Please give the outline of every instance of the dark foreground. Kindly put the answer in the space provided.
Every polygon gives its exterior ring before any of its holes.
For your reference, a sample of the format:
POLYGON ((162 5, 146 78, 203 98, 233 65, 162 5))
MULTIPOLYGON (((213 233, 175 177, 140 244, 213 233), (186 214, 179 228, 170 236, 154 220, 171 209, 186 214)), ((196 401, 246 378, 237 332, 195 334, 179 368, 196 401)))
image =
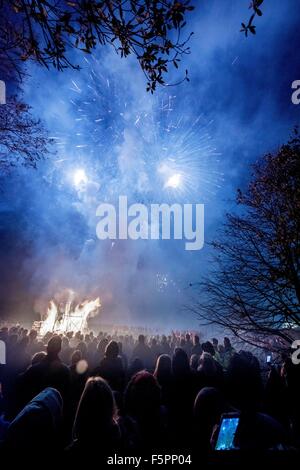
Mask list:
POLYGON ((282 468, 299 462, 300 424, 300 366, 294 365, 287 353, 277 364, 271 363, 264 367, 252 353, 234 349, 227 337, 220 345, 217 340, 201 342, 197 335, 174 333, 170 336, 153 335, 146 338, 134 331, 102 333, 56 335, 48 334, 40 340, 35 331, 28 332, 19 326, 0 329, 0 339, 6 344, 6 364, 0 366, 1 396, 0 424, 1 460, 16 461, 41 468, 50 463, 77 466, 92 464, 96 468, 161 468, 165 466, 175 468, 241 468, 258 466, 282 468))

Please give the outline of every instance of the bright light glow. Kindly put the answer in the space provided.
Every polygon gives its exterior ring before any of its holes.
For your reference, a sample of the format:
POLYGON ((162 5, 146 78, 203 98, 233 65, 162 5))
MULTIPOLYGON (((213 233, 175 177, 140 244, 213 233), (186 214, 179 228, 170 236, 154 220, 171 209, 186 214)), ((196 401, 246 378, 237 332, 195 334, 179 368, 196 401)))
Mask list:
POLYGON ((71 309, 71 303, 69 300, 65 305, 64 311, 59 320, 58 305, 51 299, 48 309, 46 319, 42 323, 40 331, 40 335, 44 335, 48 332, 57 333, 72 331, 84 331, 87 326, 87 321, 89 317, 96 313, 101 306, 101 303, 99 297, 94 300, 89 301, 87 300, 71 309))
POLYGON ((88 368, 88 364, 86 360, 82 359, 76 365, 76 372, 80 375, 84 374, 87 370, 88 368))
POLYGON ((84 169, 78 169, 74 172, 73 177, 73 181, 75 186, 78 187, 82 185, 87 183, 88 179, 84 169))
POLYGON ((165 184, 165 188, 172 188, 176 189, 176 188, 180 187, 180 186, 182 182, 182 178, 181 174, 177 173, 176 173, 169 177, 165 184))

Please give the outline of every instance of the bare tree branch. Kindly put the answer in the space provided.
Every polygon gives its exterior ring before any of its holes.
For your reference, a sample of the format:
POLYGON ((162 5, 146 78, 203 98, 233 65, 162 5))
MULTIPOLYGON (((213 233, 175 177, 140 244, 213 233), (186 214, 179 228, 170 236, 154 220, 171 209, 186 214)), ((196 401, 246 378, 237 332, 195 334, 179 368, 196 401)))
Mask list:
POLYGON ((17 165, 23 165, 32 167, 36 167, 37 163, 51 153, 51 142, 41 122, 32 117, 29 106, 21 101, 17 97, 13 97, 8 100, 6 104, 0 106, 0 167, 2 171, 7 170, 17 165))
POLYGON ((203 322, 217 324, 232 331, 236 335, 252 342, 258 337, 260 342, 271 335, 287 340, 293 339, 293 329, 300 326, 300 244, 299 240, 300 224, 300 138, 296 128, 293 138, 276 153, 265 155, 254 167, 253 178, 245 193, 238 189, 237 202, 240 207, 238 213, 228 214, 225 223, 218 240, 212 243, 215 252, 213 269, 208 277, 201 279, 199 296, 191 308, 203 322))

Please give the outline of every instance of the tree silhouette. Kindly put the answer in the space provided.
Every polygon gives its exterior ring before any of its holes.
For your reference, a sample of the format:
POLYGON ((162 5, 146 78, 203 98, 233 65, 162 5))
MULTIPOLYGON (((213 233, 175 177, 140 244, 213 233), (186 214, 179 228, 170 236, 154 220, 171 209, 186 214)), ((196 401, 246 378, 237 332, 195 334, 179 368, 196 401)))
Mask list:
POLYGON ((2 171, 7 170, 17 165, 36 167, 38 161, 39 161, 52 152, 51 147, 51 142, 41 122, 32 116, 28 105, 22 102, 17 96, 8 99, 6 105, 0 105, 0 167, 2 171))
POLYGON ((275 153, 266 155, 254 165, 253 178, 245 192, 239 190, 237 195, 238 211, 228 215, 218 240, 213 243, 214 253, 214 263, 209 275, 200 282, 201 293, 192 310, 197 313, 203 322, 217 324, 232 331, 235 335, 255 344, 274 334, 289 341, 293 338, 293 328, 300 325, 300 137, 296 128, 293 137, 275 153))
POLYGON ((185 14, 194 9, 189 0, 180 1, 160 0, 91 0, 87 1, 47 0, 20 0, 6 1, 0 0, 0 60, 12 63, 21 75, 20 61, 33 59, 47 68, 51 65, 60 70, 69 67, 78 68, 70 59, 70 51, 74 48, 90 53, 99 45, 111 44, 117 53, 124 57, 135 55, 148 81, 147 89, 153 92, 158 84, 165 84, 164 75, 171 63, 178 69, 181 55, 189 53, 187 45, 190 34, 182 40, 182 30, 185 25, 185 14))

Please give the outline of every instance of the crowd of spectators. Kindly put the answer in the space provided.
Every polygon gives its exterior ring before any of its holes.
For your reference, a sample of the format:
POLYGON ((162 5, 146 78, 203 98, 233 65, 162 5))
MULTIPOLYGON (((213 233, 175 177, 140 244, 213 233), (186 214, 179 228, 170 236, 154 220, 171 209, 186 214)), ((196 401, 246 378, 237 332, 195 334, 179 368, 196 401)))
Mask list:
POLYGON ((293 364, 288 354, 282 356, 281 363, 268 365, 267 377, 262 378, 260 361, 247 348, 236 351, 229 338, 200 341, 200 335, 176 332, 169 335, 138 335, 115 332, 53 334, 48 332, 42 339, 35 330, 28 331, 20 326, 0 329, 0 338, 6 345, 6 365, 0 365, 0 447, 5 452, 38 450, 52 454, 62 452, 70 458, 91 455, 96 451, 99 459, 115 453, 129 455, 153 453, 191 453, 203 460, 213 458, 215 440, 222 414, 230 412, 240 413, 242 426, 239 438, 239 450, 260 451, 298 449, 300 440, 300 367, 293 364))

